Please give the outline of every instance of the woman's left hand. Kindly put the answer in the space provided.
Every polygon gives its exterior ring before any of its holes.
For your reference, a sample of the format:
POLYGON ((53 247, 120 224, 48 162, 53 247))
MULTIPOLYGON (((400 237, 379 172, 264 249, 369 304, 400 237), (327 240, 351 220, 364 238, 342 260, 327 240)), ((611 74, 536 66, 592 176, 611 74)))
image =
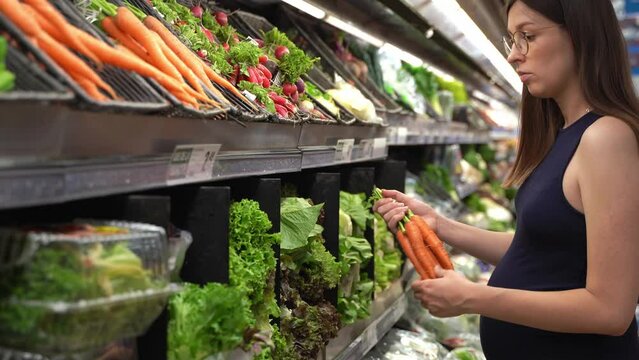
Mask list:
POLYGON ((413 284, 414 295, 431 314, 438 317, 451 317, 461 315, 470 312, 468 308, 468 302, 470 295, 474 290, 477 285, 466 279, 463 275, 452 270, 444 270, 438 266, 435 268, 438 279, 418 281, 413 284))

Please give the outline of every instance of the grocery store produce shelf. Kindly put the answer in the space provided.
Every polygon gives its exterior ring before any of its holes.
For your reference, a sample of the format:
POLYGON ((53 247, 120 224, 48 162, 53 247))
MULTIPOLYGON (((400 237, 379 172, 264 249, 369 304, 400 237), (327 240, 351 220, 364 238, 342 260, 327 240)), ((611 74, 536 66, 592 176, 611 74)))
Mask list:
POLYGON ((479 184, 471 183, 464 183, 457 186, 457 191, 460 199, 464 199, 474 193, 479 189, 479 184))
POLYGON ((371 315, 368 319, 362 320, 341 329, 337 337, 328 344, 326 350, 326 359, 331 360, 336 360, 359 359, 363 358, 397 322, 405 312, 407 305, 407 293, 404 291, 401 280, 394 282, 392 286, 375 299, 371 307, 371 315))

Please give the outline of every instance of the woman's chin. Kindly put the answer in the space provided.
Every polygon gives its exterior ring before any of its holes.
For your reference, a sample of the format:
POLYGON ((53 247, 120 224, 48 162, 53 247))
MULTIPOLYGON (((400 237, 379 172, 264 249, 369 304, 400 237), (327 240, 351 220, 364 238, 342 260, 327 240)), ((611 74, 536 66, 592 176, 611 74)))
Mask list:
POLYGON ((531 95, 537 98, 551 98, 552 96, 547 90, 537 84, 533 83, 530 83, 526 84, 528 91, 531 95))

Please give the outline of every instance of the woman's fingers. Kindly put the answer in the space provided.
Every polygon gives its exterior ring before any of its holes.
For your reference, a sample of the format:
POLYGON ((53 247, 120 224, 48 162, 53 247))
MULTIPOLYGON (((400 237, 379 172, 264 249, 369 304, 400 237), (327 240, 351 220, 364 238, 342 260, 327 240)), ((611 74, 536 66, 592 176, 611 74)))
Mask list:
POLYGON ((393 202, 386 204, 379 207, 377 211, 379 213, 383 216, 384 215, 390 211, 396 208, 400 207, 404 207, 406 206, 402 203, 396 202, 393 202))
POLYGON ((373 206, 373 211, 378 212, 379 212, 378 209, 382 206, 395 202, 395 200, 391 198, 383 198, 375 203, 373 206))
POLYGON ((394 232, 395 232, 397 228, 397 224, 404 218, 406 213, 409 209, 406 207, 398 207, 392 210, 391 210, 384 215, 384 219, 388 225, 389 228, 394 232))

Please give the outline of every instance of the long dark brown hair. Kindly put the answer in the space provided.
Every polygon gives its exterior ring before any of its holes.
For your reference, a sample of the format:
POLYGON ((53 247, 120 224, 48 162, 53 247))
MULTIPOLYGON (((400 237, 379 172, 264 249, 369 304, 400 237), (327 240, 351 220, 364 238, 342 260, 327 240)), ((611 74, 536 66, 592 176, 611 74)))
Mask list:
MULTIPOLYGON (((508 14, 513 5, 518 1, 523 3, 565 29, 571 37, 574 48, 579 78, 587 103, 591 106, 591 110, 599 114, 617 117, 627 123, 633 130, 639 142, 639 103, 634 89, 625 41, 610 0, 514 0, 509 0, 506 8, 508 14)), ((521 107, 521 130, 518 153, 514 167, 505 182, 505 186, 521 185, 548 153, 554 142, 559 129, 564 126, 564 119, 559 107, 553 99, 545 99, 533 97, 524 85, 521 107)))

